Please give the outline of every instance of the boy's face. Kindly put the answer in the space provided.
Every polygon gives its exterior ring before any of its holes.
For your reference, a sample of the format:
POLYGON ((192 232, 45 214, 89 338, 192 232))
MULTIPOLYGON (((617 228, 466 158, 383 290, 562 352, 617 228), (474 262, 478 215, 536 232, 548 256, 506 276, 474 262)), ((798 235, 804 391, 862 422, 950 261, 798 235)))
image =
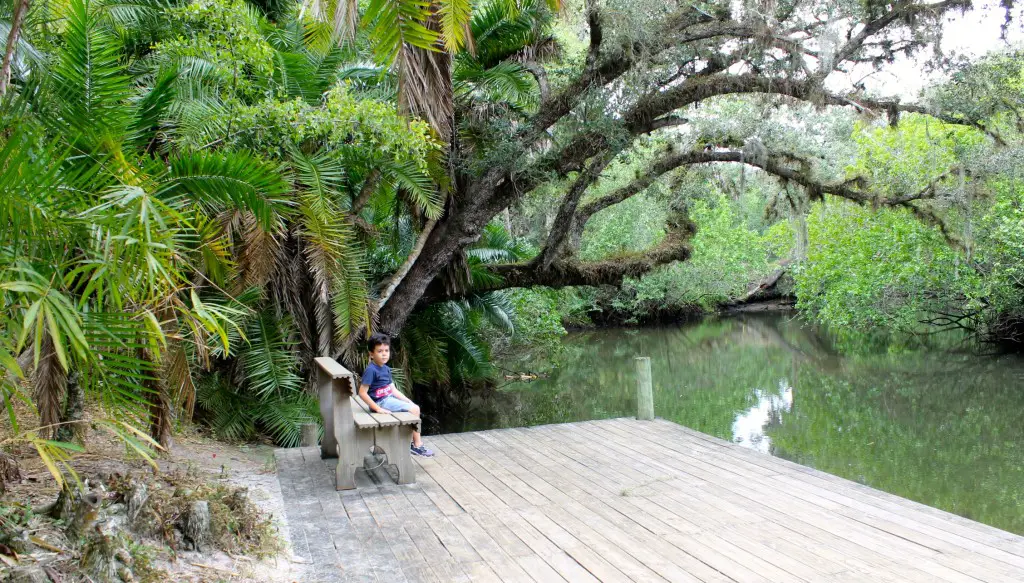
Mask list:
POLYGON ((379 366, 381 366, 387 363, 390 357, 390 346, 386 344, 379 344, 370 353, 371 360, 379 366))

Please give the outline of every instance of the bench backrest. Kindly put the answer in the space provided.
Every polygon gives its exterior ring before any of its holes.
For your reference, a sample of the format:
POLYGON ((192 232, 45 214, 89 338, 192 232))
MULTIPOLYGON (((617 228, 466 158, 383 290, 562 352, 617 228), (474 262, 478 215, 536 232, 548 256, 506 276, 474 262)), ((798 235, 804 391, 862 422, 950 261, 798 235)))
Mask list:
POLYGON ((358 386, 355 374, 345 368, 331 357, 319 357, 314 359, 317 365, 318 373, 317 381, 319 397, 320 409, 324 425, 324 431, 321 443, 321 457, 338 457, 338 449, 337 436, 335 429, 336 420, 351 423, 351 407, 349 399, 358 392, 358 386))

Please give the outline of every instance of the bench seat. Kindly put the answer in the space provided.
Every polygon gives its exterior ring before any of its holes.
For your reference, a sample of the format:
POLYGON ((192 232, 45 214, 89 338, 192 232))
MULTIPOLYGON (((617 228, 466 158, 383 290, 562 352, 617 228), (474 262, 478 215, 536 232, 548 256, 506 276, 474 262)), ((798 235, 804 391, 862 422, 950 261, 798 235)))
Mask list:
POLYGON ((397 468, 399 485, 415 482, 415 473, 410 453, 411 433, 420 423, 420 417, 407 412, 372 413, 365 402, 357 396, 357 385, 356 376, 330 357, 319 357, 314 360, 318 366, 318 383, 320 407, 324 422, 324 435, 321 445, 321 458, 335 457, 339 459, 336 471, 336 490, 355 489, 355 471, 363 462, 364 457, 374 446, 384 450, 388 461, 397 468))

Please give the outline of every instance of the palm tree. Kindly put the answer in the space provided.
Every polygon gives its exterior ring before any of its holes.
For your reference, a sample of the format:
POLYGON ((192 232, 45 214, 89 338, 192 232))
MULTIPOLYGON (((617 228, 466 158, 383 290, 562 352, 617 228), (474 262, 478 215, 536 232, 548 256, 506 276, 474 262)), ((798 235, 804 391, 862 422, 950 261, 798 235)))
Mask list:
MULTIPOLYGON (((472 0, 371 0, 360 21, 367 30, 376 60, 380 65, 396 68, 398 76, 398 102, 401 113, 426 119, 441 138, 446 141, 452 138, 455 128, 455 88, 453 82, 453 57, 476 54, 482 43, 514 43, 519 39, 505 35, 514 27, 509 24, 540 12, 542 0, 490 0, 474 6, 472 0), (487 26, 503 23, 503 31, 487 26)), ((340 40, 350 40, 355 38, 359 21, 357 0, 307 0, 305 4, 320 19, 332 22, 340 40)), ((551 11, 561 11, 562 0, 547 0, 543 4, 551 11)))
POLYGON ((0 140, 0 223, 10 226, 0 236, 0 308, 11 335, 3 339, 4 401, 13 422, 16 418, 10 397, 25 396, 14 378, 23 373, 11 354, 27 356, 41 427, 20 435, 34 444, 59 480, 60 445, 46 439, 69 417, 63 406, 82 402, 65 397, 68 390, 83 391, 99 399, 113 429, 142 452, 147 431, 163 446, 170 441, 171 402, 162 367, 176 362, 178 350, 203 355, 213 346, 229 352, 228 333, 241 310, 202 301, 213 285, 210 277, 220 240, 209 228, 212 217, 225 212, 247 212, 261 229, 270 230, 289 212, 288 185, 275 165, 245 153, 207 152, 153 156, 148 145, 158 139, 160 119, 172 101, 175 74, 162 75, 149 87, 138 90, 120 58, 119 40, 100 3, 89 0, 70 0, 64 17, 62 41, 48 69, 35 68, 13 106, 4 110, 5 127, 16 128, 0 140))

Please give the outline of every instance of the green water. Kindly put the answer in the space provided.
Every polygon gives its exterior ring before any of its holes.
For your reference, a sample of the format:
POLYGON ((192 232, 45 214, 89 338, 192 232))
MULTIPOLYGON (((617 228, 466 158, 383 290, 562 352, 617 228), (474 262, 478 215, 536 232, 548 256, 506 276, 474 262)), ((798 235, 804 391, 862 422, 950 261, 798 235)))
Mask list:
POLYGON ((524 355, 501 363, 505 370, 547 372, 547 377, 530 382, 507 382, 489 394, 468 396, 442 416, 435 430, 454 431, 521 426, 635 415, 634 356, 649 356, 652 362, 655 409, 658 416, 725 439, 1020 534, 1024 534, 1024 361, 1019 357, 986 357, 940 350, 901 350, 844 337, 843 341, 788 316, 762 315, 711 320, 678 327, 634 330, 606 329, 567 335, 560 351, 524 355))

